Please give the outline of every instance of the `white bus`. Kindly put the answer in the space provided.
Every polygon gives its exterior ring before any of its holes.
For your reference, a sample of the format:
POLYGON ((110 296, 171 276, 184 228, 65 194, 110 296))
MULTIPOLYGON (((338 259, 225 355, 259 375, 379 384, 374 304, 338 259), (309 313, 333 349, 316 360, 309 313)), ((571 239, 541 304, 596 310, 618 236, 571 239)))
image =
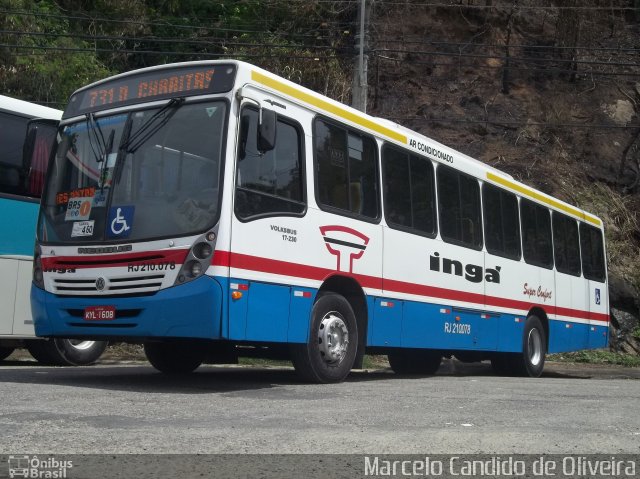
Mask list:
POLYGON ((444 356, 454 355, 463 361, 490 360, 499 373, 540 376, 546 353, 603 347, 607 344, 609 317, 603 229, 601 219, 535 190, 486 165, 408 129, 362 113, 249 64, 236 61, 210 61, 167 65, 130 72, 89 85, 73 94, 62 118, 54 163, 47 180, 37 229, 38 245, 31 300, 38 336, 141 341, 152 366, 166 373, 190 372, 216 355, 254 354, 288 357, 305 380, 319 382, 340 382, 367 352, 387 354, 394 372, 434 374, 444 356))
POLYGON ((32 355, 41 362, 59 365, 85 364, 95 361, 102 353, 107 343, 62 339, 48 340, 36 339, 29 305, 35 232, 39 203, 51 150, 62 111, 0 95, 0 209, 2 216, 0 227, 0 361, 8 357, 16 347, 26 346, 32 355))

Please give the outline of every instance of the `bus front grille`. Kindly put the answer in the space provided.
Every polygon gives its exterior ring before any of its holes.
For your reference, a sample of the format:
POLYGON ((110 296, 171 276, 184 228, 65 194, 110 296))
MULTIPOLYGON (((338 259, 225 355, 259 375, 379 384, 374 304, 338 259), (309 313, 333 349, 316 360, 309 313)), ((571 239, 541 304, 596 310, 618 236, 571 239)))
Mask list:
POLYGON ((61 295, 117 295, 135 293, 146 293, 158 291, 161 287, 164 279, 164 274, 145 274, 141 275, 119 276, 110 277, 106 276, 79 279, 55 278, 53 281, 54 293, 61 295))

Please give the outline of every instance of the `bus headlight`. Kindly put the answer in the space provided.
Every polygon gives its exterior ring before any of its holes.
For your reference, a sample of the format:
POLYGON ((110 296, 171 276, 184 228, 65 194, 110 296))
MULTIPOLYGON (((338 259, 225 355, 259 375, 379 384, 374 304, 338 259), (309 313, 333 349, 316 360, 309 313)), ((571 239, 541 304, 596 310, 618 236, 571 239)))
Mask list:
POLYGON ((211 265, 215 249, 215 241, 217 238, 217 233, 214 231, 210 231, 199 237, 193 244, 176 278, 175 285, 183 284, 203 276, 211 265))
POLYGON ((201 263, 195 261, 191 261, 189 267, 189 271, 192 277, 194 278, 199 276, 202 274, 203 270, 201 263))
POLYGON ((207 243, 203 242, 195 245, 193 249, 193 254, 196 258, 201 259, 207 259, 212 255, 213 249, 211 245, 207 243))

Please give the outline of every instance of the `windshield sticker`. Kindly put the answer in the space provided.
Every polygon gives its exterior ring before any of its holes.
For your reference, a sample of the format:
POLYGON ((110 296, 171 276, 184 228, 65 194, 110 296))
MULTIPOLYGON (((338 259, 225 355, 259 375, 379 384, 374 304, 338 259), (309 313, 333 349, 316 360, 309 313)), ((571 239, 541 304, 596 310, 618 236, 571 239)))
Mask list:
POLYGON ((93 207, 102 207, 106 206, 108 195, 109 190, 107 189, 100 189, 95 192, 95 194, 93 198, 93 207))
POLYGON ((96 189, 93 187, 87 187, 74 190, 67 192, 58 192, 56 195, 56 205, 60 205, 67 204, 71 198, 83 198, 92 197, 95 195, 96 189))
POLYGON ((71 237, 79 237, 92 236, 94 231, 94 219, 89 221, 82 221, 74 222, 72 228, 71 237))
POLYGON ((65 221, 88 220, 91 212, 93 197, 82 197, 78 198, 73 198, 69 200, 65 217, 65 221))
POLYGON ((112 184, 112 179, 117 157, 117 153, 112 153, 107 156, 107 159, 105 163, 103 163, 102 168, 100 174, 100 179, 99 183, 101 187, 110 187, 112 184))
POLYGON ((116 238, 127 238, 130 234, 135 210, 135 206, 123 206, 119 207, 112 207, 109 212, 108 221, 107 237, 116 238))

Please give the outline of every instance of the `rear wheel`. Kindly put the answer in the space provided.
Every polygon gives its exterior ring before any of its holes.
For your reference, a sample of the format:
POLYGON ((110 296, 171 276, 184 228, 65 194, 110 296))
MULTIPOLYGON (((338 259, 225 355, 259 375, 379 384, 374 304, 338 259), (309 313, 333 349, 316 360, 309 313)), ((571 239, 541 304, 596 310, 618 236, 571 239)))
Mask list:
POLYGON ((523 337, 523 351, 521 355, 518 355, 515 365, 515 370, 519 375, 533 377, 539 377, 542 373, 544 367, 546 352, 546 333, 541 321, 536 315, 528 316, 525 326, 523 337))
POLYGON ((430 350, 399 350, 388 354, 388 361, 393 371, 397 374, 432 375, 436 373, 441 364, 442 356, 439 352, 430 350))
POLYGON ((0 347, 0 361, 4 360, 5 359, 9 356, 11 355, 14 350, 14 348, 6 347, 0 347))
POLYGON ((207 348, 204 343, 193 341, 173 341, 171 342, 148 342, 144 344, 145 355, 154 368, 166 374, 182 374, 191 373, 203 363, 207 355, 207 348))
POLYGON ((357 323, 354 312, 349 303, 343 296, 333 293, 320 295, 312 309, 311 329, 308 344, 292 345, 291 350, 293 364, 297 372, 304 380, 317 383, 333 383, 343 381, 352 369, 355 360, 358 341, 357 323))
POLYGON ((533 315, 527 318, 523 334, 523 349, 522 353, 499 353, 492 357, 491 361, 493 369, 497 374, 511 376, 520 376, 539 377, 542 373, 544 366, 546 354, 546 343, 547 345, 546 333, 541 321, 537 316, 533 315))
POLYGON ((68 339, 56 339, 42 340, 37 339, 26 341, 26 346, 31 355, 39 362, 49 365, 68 366, 73 366, 88 365, 96 362, 100 357, 108 345, 107 341, 87 341, 68 339))

